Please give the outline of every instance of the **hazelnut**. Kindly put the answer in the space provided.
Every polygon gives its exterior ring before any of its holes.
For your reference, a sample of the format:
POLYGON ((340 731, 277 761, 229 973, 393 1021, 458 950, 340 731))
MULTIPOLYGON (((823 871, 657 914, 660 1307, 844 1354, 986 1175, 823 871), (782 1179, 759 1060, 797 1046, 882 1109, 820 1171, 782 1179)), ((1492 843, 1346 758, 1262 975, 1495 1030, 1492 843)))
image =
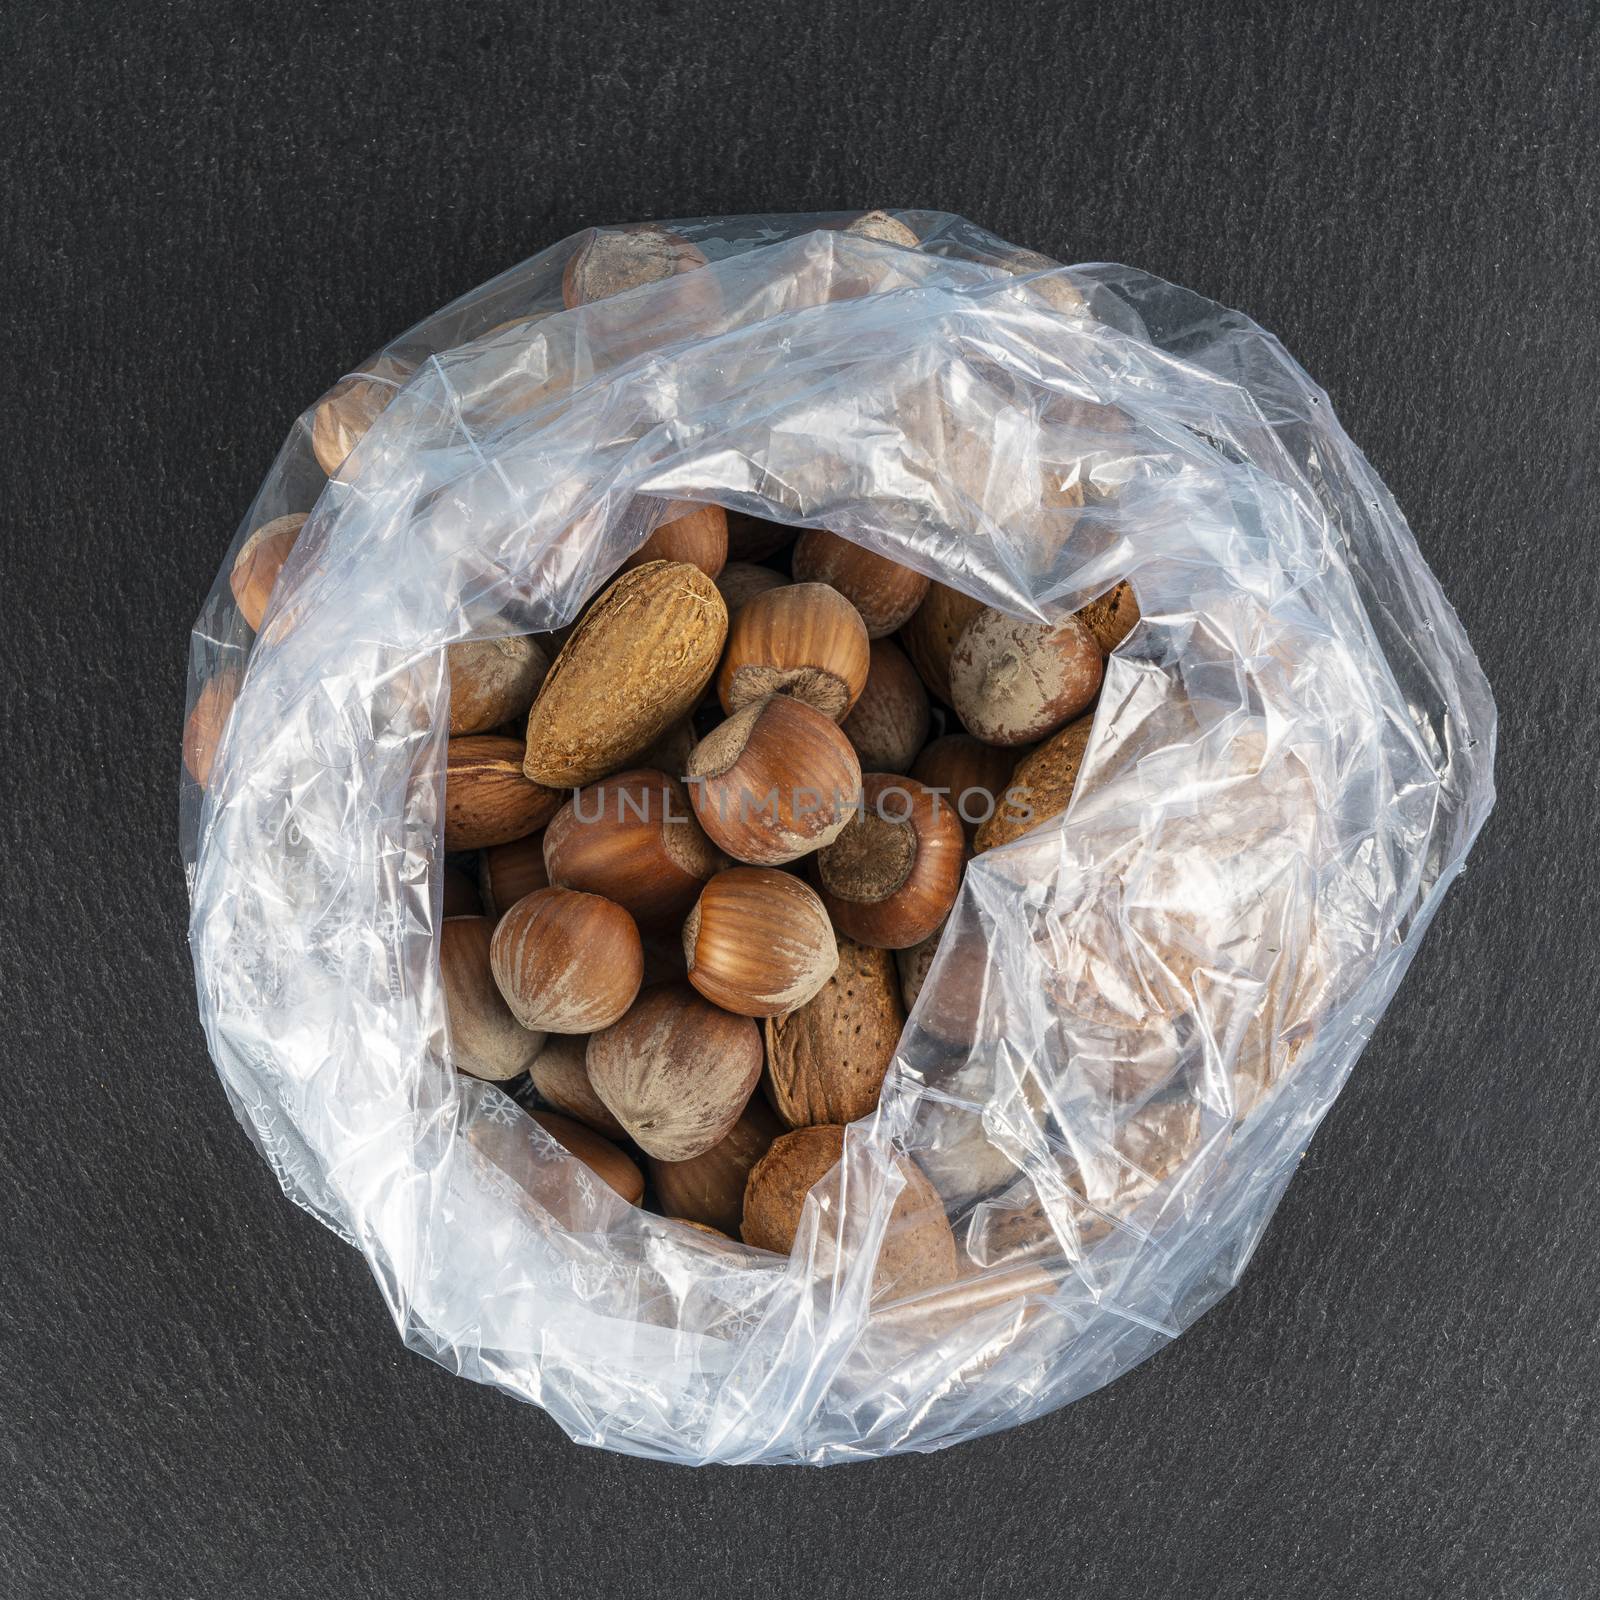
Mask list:
POLYGON ((916 248, 919 243, 918 236, 904 223, 881 209, 863 213, 845 226, 844 232, 907 248, 916 248))
POLYGON ((480 891, 486 914, 498 918, 526 895, 550 885, 545 867, 542 835, 536 834, 484 849, 480 855, 479 878, 480 891))
POLYGON ((713 580, 720 574, 727 560, 727 515, 721 506, 674 501, 667 509, 667 519, 656 527, 644 544, 621 564, 624 571, 653 560, 687 563, 696 567, 713 580))
POLYGON ((896 951, 894 955, 904 1010, 909 1015, 922 991, 940 945, 945 924, 941 923, 940 927, 916 945, 896 951))
POLYGON ((452 736, 485 732, 524 718, 549 667, 548 659, 535 640, 521 635, 454 643, 445 649, 449 686, 449 731, 452 736))
POLYGON ((816 994, 838 963, 834 934, 820 898, 800 879, 777 869, 738 867, 719 873, 706 885, 684 925, 683 942, 690 984, 715 1004, 741 1015, 764 1017, 800 1006, 816 994))
POLYGON ((605 896, 627 910, 642 927, 677 926, 721 861, 696 819, 682 784, 662 772, 639 769, 615 775, 579 791, 556 815, 544 833, 544 859, 551 884, 605 896))
POLYGON ((792 570, 796 583, 822 582, 838 590, 859 611, 871 640, 885 637, 910 619, 922 603, 929 589, 928 577, 827 530, 809 530, 800 535, 793 554, 792 570))
POLYGON ((445 918, 481 915, 483 910, 478 887, 470 875, 458 867, 446 863, 442 872, 442 913, 445 918))
POLYGON ((571 309, 705 266, 707 258, 697 247, 668 229, 644 225, 612 229, 586 229, 581 235, 562 275, 563 303, 571 309))
POLYGON ((909 767, 926 740, 930 722, 930 708, 926 690, 906 655, 887 638, 872 641, 868 676, 864 690, 842 725, 865 770, 903 772, 909 767))
POLYGON ((531 1114, 533 1120, 570 1154, 584 1164, 630 1205, 637 1205, 643 1197, 644 1179, 638 1166, 627 1155, 589 1128, 564 1116, 546 1111, 536 1111, 531 1114))
POLYGON ((861 793, 861 766, 847 738, 834 721, 804 702, 777 695, 741 708, 696 745, 686 768, 695 812, 710 839, 738 861, 773 867, 793 860, 832 841, 844 827, 861 793))
POLYGON ((333 387, 316 406, 312 422, 312 448, 318 464, 328 477, 334 477, 362 438, 408 380, 413 370, 410 365, 387 356, 378 358, 364 373, 347 377, 333 387))
POLYGON ((444 837, 446 851, 470 850, 508 842, 541 828, 561 805, 562 793, 529 780, 524 774, 524 748, 520 740, 492 735, 471 735, 449 740, 447 750, 444 837))
POLYGON ((741 561, 727 564, 716 579, 718 589, 724 600, 731 620, 747 601, 762 593, 787 586, 789 580, 772 568, 741 561))
POLYGON ((1009 843, 1067 810, 1092 733, 1094 720, 1091 714, 1068 724, 1017 765, 998 809, 976 830, 975 850, 984 852, 1009 843))
POLYGON ((561 888, 547 888, 522 898, 502 917, 493 934, 490 957, 495 980, 517 1020, 525 1027, 563 1034, 586 1033, 608 1026, 623 1015, 636 997, 642 980, 643 958, 638 929, 626 910, 599 896, 561 888))
POLYGON ((184 766, 201 789, 206 787, 218 748, 236 699, 238 688, 238 675, 230 670, 223 670, 203 684, 185 721, 183 744, 184 766))
POLYGON ((1026 621, 986 608, 965 627, 949 659, 952 702, 968 731, 987 742, 1010 747, 1045 737, 1090 707, 1099 691, 1103 671, 1102 656, 1092 633, 1073 615, 1051 624, 1026 621))
POLYGON ((629 766, 636 769, 653 769, 679 779, 685 774, 689 754, 698 740, 693 720, 686 717, 673 723, 646 747, 630 759, 629 766))
MULTIPOLYGON (((845 1129, 837 1125, 803 1128, 779 1137, 751 1172, 747 1183, 741 1231, 745 1243, 786 1254, 794 1248, 808 1194, 839 1164, 844 1152, 845 1129)), ((958 1260, 954 1238, 937 1192, 908 1157, 895 1160, 904 1183, 887 1219, 874 1276, 874 1298, 904 1298, 948 1283, 957 1276, 958 1260)), ((838 1206, 837 1185, 830 1183, 817 1197, 824 1210, 838 1206)))
POLYGON ((1103 654, 1109 655, 1128 635, 1140 619, 1140 608, 1131 586, 1125 579, 1107 593, 1076 612, 1076 616, 1091 632, 1103 654))
POLYGON ((729 562, 749 563, 764 560, 787 548, 795 539, 796 531, 793 527, 744 513, 729 511, 728 516, 729 546, 729 562))
POLYGON ((954 812, 944 800, 913 779, 874 772, 863 777, 863 806, 833 843, 812 858, 812 874, 837 929, 859 943, 887 949, 904 949, 919 943, 937 929, 950 910, 960 889, 964 840, 954 812))
POLYGON ((697 568, 685 563, 651 562, 624 573, 588 608, 553 663, 529 713, 526 773, 545 784, 585 785, 615 770, 690 712, 711 680, 727 633, 727 611, 713 583, 697 568))
POLYGON ((440 971, 449 1028, 451 1057, 457 1069, 480 1079, 502 1083, 525 1072, 544 1044, 544 1035, 519 1025, 496 986, 490 967, 491 921, 479 915, 445 919, 440 928, 440 971))
POLYGON ((530 1078, 537 1094, 557 1111, 588 1126, 608 1139, 621 1140, 628 1138, 627 1132, 596 1094, 588 1076, 586 1062, 588 1035, 550 1035, 529 1069, 530 1078))
POLYGON ((230 589, 245 621, 252 631, 259 631, 280 572, 307 518, 306 513, 295 513, 274 519, 253 530, 239 550, 230 574, 230 589))
POLYGON ((1019 751, 986 744, 966 734, 951 734, 929 743, 911 767, 911 776, 940 794, 956 812, 971 847, 981 827, 998 811, 1018 760, 1019 751))
POLYGON ((764 1022, 768 1065, 767 1087, 774 1108, 790 1127, 856 1121, 876 1109, 884 1077, 894 1056, 905 1020, 893 955, 886 951, 859 945, 841 935, 837 939, 838 968, 814 997, 796 1010, 764 1022))
POLYGON ((706 1152, 729 1133, 759 1080, 763 1061, 761 1033, 755 1021, 723 1011, 680 983, 644 991, 621 1020, 590 1037, 586 1057, 589 1079, 596 1093, 646 1155, 665 1161, 682 1161, 706 1152))
POLYGON ((951 703, 949 668, 950 655, 965 625, 986 608, 981 601, 937 582, 932 582, 922 603, 901 631, 900 641, 929 691, 947 704, 951 703))
POLYGON ((1025 288, 1058 312, 1076 318, 1088 317, 1088 306, 1081 291, 1073 284, 1060 263, 1038 252, 1015 247, 997 265, 1009 275, 1029 278, 1025 288), (1034 274, 1049 274, 1035 279, 1034 274))
POLYGON ((747 601, 730 626, 726 650, 716 682, 723 709, 730 714, 753 701, 778 692, 808 703, 836 721, 842 721, 863 691, 869 667, 869 640, 860 614, 836 589, 818 583, 798 583, 768 591, 747 601))
POLYGON ((783 1125, 761 1097, 752 1098, 726 1135, 710 1149, 685 1161, 671 1162, 650 1159, 647 1166, 661 1209, 675 1217, 718 1230, 731 1237, 739 1237, 747 1175, 783 1130, 783 1125))

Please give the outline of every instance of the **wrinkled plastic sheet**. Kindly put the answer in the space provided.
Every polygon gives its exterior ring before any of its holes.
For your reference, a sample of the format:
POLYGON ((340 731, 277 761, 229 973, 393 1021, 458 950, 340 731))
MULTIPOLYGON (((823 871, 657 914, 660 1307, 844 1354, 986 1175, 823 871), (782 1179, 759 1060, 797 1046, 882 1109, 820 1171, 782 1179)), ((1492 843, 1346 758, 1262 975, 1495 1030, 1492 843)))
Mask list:
POLYGON ((1468 642, 1395 504, 1294 359, 1249 319, 1128 267, 1044 263, 952 215, 906 212, 917 250, 841 232, 845 217, 757 217, 667 224, 710 258, 704 268, 576 310, 560 309, 567 240, 447 307, 357 370, 394 395, 332 482, 323 480, 301 417, 247 515, 192 635, 190 705, 208 689, 233 705, 206 790, 184 777, 181 804, 200 1012, 222 1084, 286 1193, 366 1255, 406 1344, 462 1374, 542 1405, 577 1441, 678 1462, 830 1462, 944 1446, 1035 1417, 1102 1386, 1175 1337, 1238 1280, 1310 1138, 1383 1012, 1492 802, 1493 702, 1468 642), (1131 579, 1143 619, 1109 662, 1088 753, 1069 812, 973 863, 872 1118, 850 1128, 843 1164, 814 1191, 790 1259, 724 1242, 628 1206, 546 1136, 506 1094, 451 1070, 437 967, 447 642, 566 624, 677 500, 830 529, 1021 617, 1052 619, 1131 579), (959 1282, 908 1301, 874 1299, 873 1268, 907 1155, 935 1182, 962 1251, 959 1282), (255 638, 233 605, 227 573, 248 530, 294 510, 311 512, 255 638))

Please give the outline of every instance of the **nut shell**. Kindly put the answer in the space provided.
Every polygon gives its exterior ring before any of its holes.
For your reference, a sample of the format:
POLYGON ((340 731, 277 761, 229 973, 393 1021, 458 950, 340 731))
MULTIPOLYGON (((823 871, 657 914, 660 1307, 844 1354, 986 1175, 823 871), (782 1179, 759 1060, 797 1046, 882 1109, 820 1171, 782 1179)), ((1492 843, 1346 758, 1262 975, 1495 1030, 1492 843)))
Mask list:
POLYGON ((312 449, 319 466, 328 477, 334 477, 357 445, 410 377, 412 368, 389 357, 380 357, 367 373, 346 378, 334 386, 316 406, 312 423, 312 449))
POLYGON ((1041 739, 1088 709, 1100 689, 1104 661, 1093 634, 1073 615, 1051 625, 1021 620, 987 608, 966 625, 949 659, 952 702, 968 731, 988 743, 1011 747, 1041 739))
POLYGON ((718 874, 706 885, 684 925, 683 943, 690 984, 715 1004, 744 1016, 766 1017, 801 1006, 819 990, 837 966, 837 949, 827 913, 817 895, 797 877, 774 868, 736 867, 718 874))
POLYGON ((687 985, 671 984, 645 991, 620 1021, 590 1037, 586 1057, 589 1079, 596 1093, 646 1155, 667 1162, 684 1161, 707 1152, 730 1132, 760 1079, 763 1056, 760 1028, 748 1017, 731 1015, 701 997, 687 985))
POLYGON ((881 209, 863 213, 845 226, 844 232, 907 248, 916 248, 919 242, 918 236, 904 223, 881 209))
POLYGON ((1126 638, 1140 619, 1140 610, 1131 585, 1123 580, 1106 594, 1077 611, 1076 616, 1088 628, 1102 652, 1108 655, 1126 638))
POLYGON ((784 575, 771 568, 748 562, 729 562, 717 576, 717 586, 727 607, 731 620, 747 601, 762 593, 787 586, 789 581, 784 575))
POLYGON ((307 518, 306 513, 294 513, 274 519, 253 530, 239 550, 230 574, 230 589, 242 615, 252 631, 259 631, 280 572, 307 518))
POLYGON ((1092 733, 1094 718, 1090 714, 1067 725, 1016 766, 996 813, 976 830, 975 848, 980 853, 1012 842, 1068 808, 1092 733))
POLYGON ((707 257, 695 246, 670 230, 648 226, 585 230, 564 269, 562 283, 564 305, 571 309, 705 266, 707 257))
POLYGON ((479 887, 485 913, 496 919, 527 894, 549 886, 548 874, 545 868, 542 835, 530 835, 510 842, 487 848, 480 854, 479 887))
MULTIPOLYGON (((742 1223, 743 1241, 755 1247, 786 1253, 793 1249, 808 1193, 838 1165, 843 1154, 845 1129, 836 1125, 803 1128, 780 1137, 751 1172, 747 1185, 742 1223)), ((957 1277, 958 1261, 955 1242, 937 1192, 908 1157, 896 1161, 905 1184, 890 1210, 874 1275, 874 1298, 903 1298, 945 1284, 957 1277)), ((825 1207, 838 1204, 838 1194, 831 1184, 818 1198, 825 1207)))
POLYGON ((687 765, 690 796, 701 827, 715 844, 739 861, 768 867, 791 861, 831 842, 845 826, 861 794, 861 766, 849 741, 837 723, 809 705, 779 694, 739 709, 695 746, 687 765))
POLYGON ((681 922, 707 880, 724 864, 702 830, 683 785, 663 772, 641 769, 613 775, 580 791, 559 810, 544 833, 544 858, 550 884, 603 895, 626 909, 642 927, 657 929, 681 922))
POLYGON ((627 1155, 589 1128, 564 1116, 546 1111, 531 1112, 533 1120, 570 1153, 598 1176, 628 1204, 637 1205, 643 1197, 644 1181, 642 1171, 627 1155))
POLYGON ((589 1033, 610 1025, 625 1013, 640 989, 643 966, 642 948, 636 924, 624 909, 596 895, 551 887, 525 896, 500 919, 491 941, 491 963, 496 983, 518 1021, 525 1027, 566 1034, 589 1033))
POLYGON ((716 686, 724 711, 730 714, 751 702, 779 692, 805 702, 840 722, 858 699, 866 683, 870 657, 866 627, 858 611, 836 590, 824 584, 798 583, 770 590, 747 601, 733 620, 716 686))
POLYGON ((237 698, 238 676, 233 671, 223 671, 210 679, 202 686, 185 721, 183 741, 183 759, 186 770, 202 789, 207 786, 218 747, 237 698))
POLYGON ((900 641, 930 693, 946 703, 951 703, 949 668, 950 656, 965 626, 985 608, 981 601, 937 582, 931 582, 925 599, 901 631, 900 641))
POLYGON ((765 1020, 769 1096, 780 1117, 791 1127, 850 1122, 868 1115, 876 1108, 885 1074, 892 1062, 905 1020, 894 957, 886 951, 863 946, 839 936, 837 970, 809 1002, 786 1015, 765 1020))
POLYGON ((596 1094, 587 1074, 586 1053, 589 1036, 551 1035, 529 1069, 531 1081, 538 1095, 563 1115, 579 1121, 608 1139, 621 1140, 627 1137, 626 1131, 596 1094))
POLYGON ((528 636, 511 636, 498 638, 466 641, 446 647, 446 660, 449 683, 449 729, 451 736, 485 732, 524 717, 550 665, 541 647, 528 636))
POLYGON ((527 776, 549 785, 583 785, 615 770, 689 712, 710 681, 727 634, 727 610, 712 581, 691 564, 656 562, 626 572, 588 609, 555 660, 528 715, 527 776))
POLYGON ((863 781, 863 806, 832 844, 814 856, 810 864, 814 880, 835 926, 852 940, 880 948, 901 949, 916 945, 935 931, 948 914, 959 892, 963 861, 963 835, 952 808, 917 781, 894 774, 867 774, 863 781))
POLYGON ((444 835, 444 847, 448 851, 479 849, 516 840, 544 826, 561 806, 562 793, 529 780, 524 774, 524 749, 521 741, 503 736, 471 735, 449 740, 447 752, 444 835))
POLYGON ((667 519, 657 526, 645 543, 621 564, 624 571, 657 560, 693 565, 714 580, 726 565, 728 549, 727 515, 721 506, 674 501, 668 509, 667 519))
POLYGON ((665 1213, 739 1237, 746 1183, 750 1171, 784 1129, 782 1123, 760 1096, 752 1098, 727 1134, 718 1143, 701 1154, 682 1162, 648 1161, 648 1170, 658 1200, 665 1213))
POLYGON ((856 750, 863 770, 905 772, 925 743, 930 723, 930 707, 927 692, 908 657, 891 640, 877 639, 872 642, 869 671, 864 691, 843 723, 844 733, 856 750))
POLYGON ((487 1081, 504 1082, 526 1072, 544 1044, 544 1034, 524 1028, 513 1015, 496 986, 490 966, 492 923, 482 915, 448 918, 441 924, 439 953, 441 981, 445 999, 452 1059, 458 1070, 487 1081))
POLYGON ((955 810, 970 847, 982 826, 1000 809, 1019 758, 1018 750, 989 745, 967 734, 949 734, 928 744, 911 767, 911 776, 943 795, 945 802, 955 810))
POLYGON ((819 582, 837 589, 860 613, 870 639, 880 639, 906 623, 921 605, 929 589, 928 577, 827 530, 814 529, 802 533, 793 552, 792 570, 796 583, 819 582))

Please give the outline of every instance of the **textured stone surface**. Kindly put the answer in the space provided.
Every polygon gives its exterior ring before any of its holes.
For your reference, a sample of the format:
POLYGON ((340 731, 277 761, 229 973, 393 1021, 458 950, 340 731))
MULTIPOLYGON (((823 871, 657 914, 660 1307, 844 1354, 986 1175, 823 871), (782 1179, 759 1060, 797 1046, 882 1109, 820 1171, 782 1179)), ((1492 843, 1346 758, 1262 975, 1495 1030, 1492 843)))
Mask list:
POLYGON ((10 111, 0 153, 8 443, 0 458, 4 918, 0 918, 0 1591, 25 1596, 590 1596, 606 1592, 827 1597, 1460 1596, 1566 1600, 1595 1591, 1599 1272, 1591 925, 1595 900, 1597 386, 1594 30, 1576 8, 1285 6, 1219 17, 1193 5, 776 10, 389 4, 237 14, 194 4, 19 10, 0 69, 10 111), (1131 261, 1250 311, 1309 366, 1403 504, 1480 651, 1503 708, 1499 810, 1344 1096, 1328 1119, 1238 1290, 1177 1344, 1106 1392, 1030 1427, 935 1456, 828 1471, 684 1471, 573 1449, 543 1416, 405 1353, 361 1260, 286 1201, 231 1119, 195 1025, 175 827, 185 636, 231 535, 295 412, 388 336, 535 249, 586 224, 675 214, 904 203, 943 205, 1057 257, 1131 261), (1505 596, 1540 583, 1537 626, 1505 596))

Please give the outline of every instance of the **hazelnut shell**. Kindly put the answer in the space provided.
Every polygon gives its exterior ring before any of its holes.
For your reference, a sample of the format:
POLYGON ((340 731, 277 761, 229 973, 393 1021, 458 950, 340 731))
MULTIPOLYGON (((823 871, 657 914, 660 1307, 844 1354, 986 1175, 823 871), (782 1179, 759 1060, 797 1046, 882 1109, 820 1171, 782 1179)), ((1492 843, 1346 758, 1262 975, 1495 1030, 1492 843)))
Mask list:
POLYGON ((530 1078, 537 1094, 559 1113, 583 1123, 607 1139, 622 1140, 627 1138, 627 1132, 596 1094, 587 1074, 586 1059, 588 1035, 550 1035, 529 1069, 530 1078))
POLYGON ((927 692, 908 657, 891 640, 879 639, 872 641, 868 676, 864 690, 842 725, 846 736, 855 748, 863 770, 905 772, 926 742, 931 716, 927 692))
POLYGON ((525 1073, 545 1042, 542 1034, 523 1027, 512 1014, 496 986, 490 966, 491 922, 481 915, 447 918, 441 926, 439 955, 441 979, 446 1005, 452 1061, 460 1071, 487 1081, 503 1082, 525 1073))
POLYGON ((910 619, 922 603, 929 589, 928 577, 827 530, 813 529, 800 534, 793 553, 792 568, 796 583, 820 582, 837 589, 859 611, 871 640, 885 637, 910 619))
POLYGON ((625 910, 600 896, 552 887, 523 897, 500 919, 491 941, 491 963, 497 985, 522 1026, 563 1034, 587 1033, 610 1025, 625 1013, 640 989, 643 967, 642 946, 635 923, 625 910))
POLYGON ((836 590, 824 584, 796 583, 754 596, 743 605, 729 628, 728 643, 716 683, 724 711, 730 714, 751 702, 778 692, 806 702, 838 722, 842 720, 863 692, 869 667, 869 640, 859 612, 836 590))
POLYGON ((951 703, 949 668, 950 655, 965 625, 986 608, 981 601, 937 582, 931 582, 925 599, 901 631, 900 641, 930 693, 947 704, 951 703))
POLYGON ((459 642, 445 649, 449 686, 449 729, 451 736, 486 732, 524 717, 549 666, 548 658, 534 640, 523 635, 459 642))
POLYGON ((788 873, 770 868, 736 867, 718 874, 705 887, 684 925, 683 943, 690 984, 713 1003, 741 1015, 765 1017, 801 1006, 821 988, 838 963, 834 934, 821 900, 804 882, 788 873))
POLYGON ((1052 624, 1024 621, 987 608, 966 625, 950 657, 951 701, 967 730, 986 742, 1011 747, 1041 739, 1088 709, 1100 689, 1104 660, 1092 633, 1073 615, 1052 624))
POLYGON ((259 631, 280 572, 307 518, 306 513, 295 513, 276 518, 253 530, 239 550, 230 574, 230 589, 243 617, 252 631, 259 631))
POLYGON ((650 1159, 647 1166, 657 1199, 667 1214, 739 1237, 746 1183, 750 1171, 785 1128, 764 1100, 758 1096, 751 1099, 726 1135, 716 1144, 699 1155, 678 1163, 650 1159))
POLYGON ((642 1171, 627 1155, 591 1129, 560 1114, 540 1110, 532 1113, 532 1119, 572 1155, 590 1169, 629 1204, 637 1205, 643 1197, 644 1181, 642 1171))

